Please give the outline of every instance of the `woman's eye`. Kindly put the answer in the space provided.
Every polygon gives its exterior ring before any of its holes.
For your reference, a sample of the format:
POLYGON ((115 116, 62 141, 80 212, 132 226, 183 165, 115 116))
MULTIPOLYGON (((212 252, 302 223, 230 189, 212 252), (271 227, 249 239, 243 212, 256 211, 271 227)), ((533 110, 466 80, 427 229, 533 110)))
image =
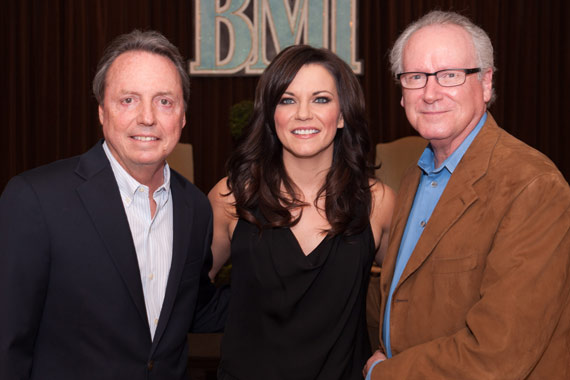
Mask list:
POLYGON ((294 102, 295 101, 291 98, 282 98, 279 103, 280 104, 293 104, 294 102))
POLYGON ((331 99, 327 97, 319 97, 315 99, 315 103, 326 103, 330 102, 331 99))

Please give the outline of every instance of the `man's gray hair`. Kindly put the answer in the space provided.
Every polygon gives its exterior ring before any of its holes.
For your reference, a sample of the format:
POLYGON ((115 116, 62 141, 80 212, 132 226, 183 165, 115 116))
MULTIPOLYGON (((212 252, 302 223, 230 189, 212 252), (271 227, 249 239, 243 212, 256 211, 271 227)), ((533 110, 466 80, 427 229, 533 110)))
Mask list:
POLYGON ((180 76, 182 86, 185 110, 190 92, 190 79, 185 67, 185 63, 177 47, 170 43, 167 38, 160 33, 155 31, 147 31, 133 30, 131 33, 121 35, 114 39, 105 50, 104 54, 98 64, 96 73, 93 82, 93 93, 99 104, 103 106, 107 73, 114 60, 123 53, 131 51, 142 51, 160 55, 165 57, 171 60, 175 66, 180 76))
MULTIPOLYGON (((495 71, 494 63, 493 48, 490 38, 484 30, 475 24, 469 18, 454 12, 432 11, 419 19, 408 26, 399 36, 390 52, 389 58, 392 72, 395 76, 403 71, 403 51, 408 41, 415 32, 424 27, 434 25, 443 25, 447 24, 456 25, 462 28, 471 36, 475 51, 478 67, 482 68, 482 72, 490 68, 495 71)), ((493 87, 491 98, 487 104, 490 105, 495 99, 495 92, 493 87)), ((482 73, 480 73, 478 78, 482 79, 482 73)))

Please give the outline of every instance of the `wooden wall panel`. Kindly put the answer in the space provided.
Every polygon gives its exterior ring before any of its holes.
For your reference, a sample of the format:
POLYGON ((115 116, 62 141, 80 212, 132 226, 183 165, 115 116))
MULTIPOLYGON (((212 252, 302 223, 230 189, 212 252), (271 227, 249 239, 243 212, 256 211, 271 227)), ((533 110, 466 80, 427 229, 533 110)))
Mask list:
MULTIPOLYGON (((106 44, 116 36, 136 28, 159 30, 178 46, 186 58, 193 57, 193 5, 191 0, 111 0, 89 1, 58 0, 6 2, 0 16, 1 37, 0 84, 2 91, 1 113, 4 117, 0 150, 0 190, 13 175, 29 168, 84 152, 102 136, 97 117, 97 105, 91 93, 91 83, 97 62, 106 44)), ((414 134, 399 104, 400 92, 389 73, 386 54, 397 35, 408 23, 434 8, 456 10, 472 18, 488 32, 495 46, 496 66, 495 84, 498 98, 490 110, 503 128, 551 157, 568 179, 570 175, 570 124, 566 116, 570 103, 567 87, 570 81, 570 2, 563 0, 360 0, 359 5, 358 56, 364 63, 364 72, 360 79, 365 93, 371 134, 375 143, 414 134)), ((196 183, 206 193, 224 174, 224 163, 233 147, 228 128, 228 115, 231 105, 243 99, 253 99, 257 77, 194 77, 192 81, 192 91, 187 116, 188 122, 181 139, 194 145, 196 183)))

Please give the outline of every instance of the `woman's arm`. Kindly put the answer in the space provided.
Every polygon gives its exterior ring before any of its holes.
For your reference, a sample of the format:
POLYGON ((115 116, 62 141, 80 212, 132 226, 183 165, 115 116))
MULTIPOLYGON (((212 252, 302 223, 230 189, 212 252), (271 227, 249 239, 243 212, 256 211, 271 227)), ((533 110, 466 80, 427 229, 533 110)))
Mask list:
POLYGON ((212 246, 213 264, 208 276, 213 281, 218 272, 230 257, 231 239, 233 232, 237 223, 237 217, 235 216, 234 197, 232 194, 226 195, 229 191, 227 185, 227 176, 216 184, 209 193, 208 197, 212 207, 214 219, 213 224, 213 235, 212 246))
POLYGON ((376 247, 376 252, 375 261, 381 267, 388 244, 389 231, 395 202, 395 191, 385 184, 375 181, 371 188, 372 198, 372 210, 370 218, 371 225, 374 236, 376 247))

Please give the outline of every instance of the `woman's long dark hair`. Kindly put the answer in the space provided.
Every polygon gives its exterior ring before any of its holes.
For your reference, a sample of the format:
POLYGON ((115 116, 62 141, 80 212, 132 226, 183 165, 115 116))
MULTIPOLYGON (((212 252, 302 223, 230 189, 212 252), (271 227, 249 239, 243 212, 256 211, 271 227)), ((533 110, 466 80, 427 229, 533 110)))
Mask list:
POLYGON ((252 117, 237 148, 227 162, 228 177, 227 186, 234 196, 237 216, 261 227, 289 227, 295 225, 300 217, 292 218, 291 210, 305 204, 298 198, 295 185, 288 175, 283 165, 282 154, 283 147, 276 134, 274 119, 275 107, 301 67, 308 64, 318 64, 325 68, 334 78, 340 100, 340 109, 344 122, 344 128, 338 129, 334 140, 333 162, 315 202, 324 195, 326 216, 331 228, 326 232, 331 236, 340 235, 352 235, 361 231, 368 225, 371 206, 370 180, 373 176, 374 167, 368 160, 371 144, 365 114, 365 104, 362 90, 355 75, 347 64, 329 50, 315 48, 305 45, 295 45, 285 49, 277 55, 261 76, 257 86, 252 117), (257 208, 264 220, 259 220, 254 214, 257 208))

